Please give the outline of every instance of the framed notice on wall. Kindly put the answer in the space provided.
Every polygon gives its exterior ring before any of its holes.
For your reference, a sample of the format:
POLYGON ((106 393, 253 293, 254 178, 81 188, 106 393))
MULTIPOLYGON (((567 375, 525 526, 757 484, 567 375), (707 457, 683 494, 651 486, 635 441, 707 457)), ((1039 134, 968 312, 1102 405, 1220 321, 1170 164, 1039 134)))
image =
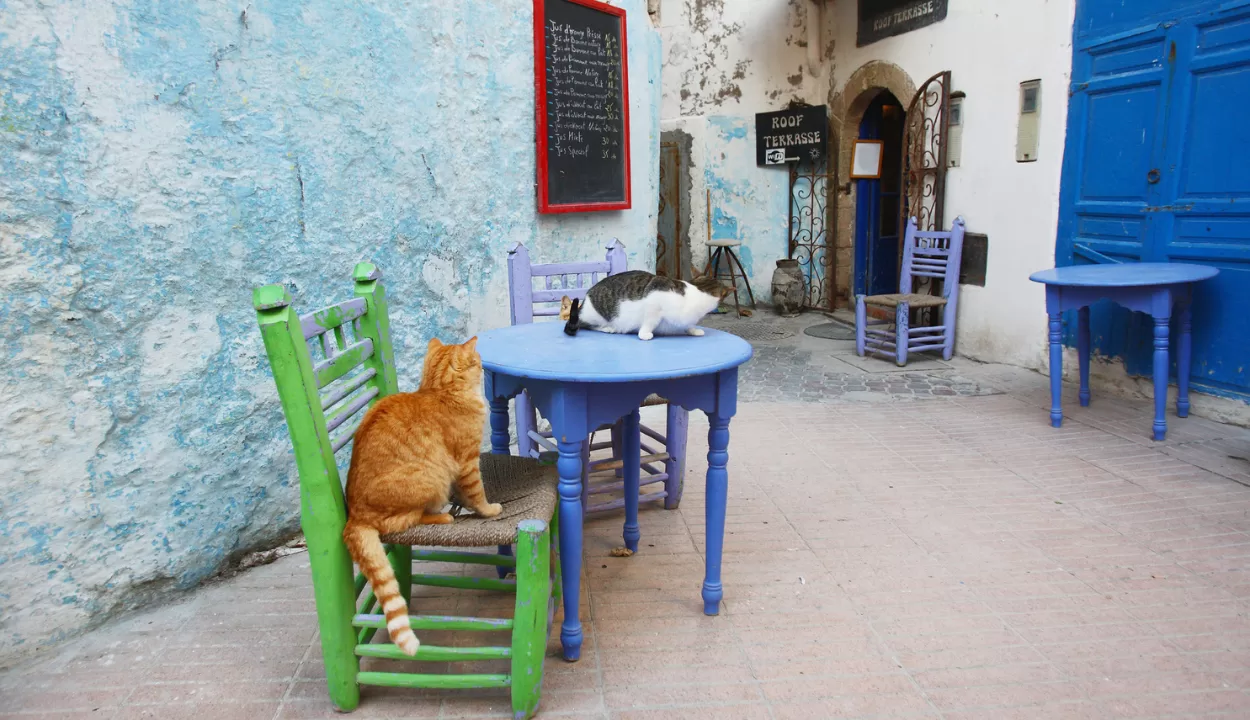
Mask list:
POLYGON ((883 147, 883 140, 867 140, 861 139, 855 141, 852 150, 850 179, 875 179, 880 178, 882 169, 883 147))
POLYGON ((542 214, 630 209, 631 187, 626 19, 625 10, 592 0, 533 0, 536 102, 538 209, 542 214))

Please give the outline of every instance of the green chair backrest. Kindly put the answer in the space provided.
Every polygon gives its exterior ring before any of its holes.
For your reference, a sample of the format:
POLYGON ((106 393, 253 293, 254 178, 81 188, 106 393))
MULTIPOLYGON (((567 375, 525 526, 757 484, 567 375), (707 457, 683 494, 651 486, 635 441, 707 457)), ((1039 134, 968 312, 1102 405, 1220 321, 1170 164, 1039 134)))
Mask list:
POLYGON ((291 307, 292 297, 280 283, 254 289, 253 303, 293 445, 301 491, 301 516, 307 534, 310 525, 341 528, 346 518, 342 482, 334 454, 348 445, 367 408, 382 397, 398 391, 385 295, 380 272, 372 263, 358 263, 354 270, 355 298, 300 316, 291 307), (311 345, 317 345, 316 359, 311 345))

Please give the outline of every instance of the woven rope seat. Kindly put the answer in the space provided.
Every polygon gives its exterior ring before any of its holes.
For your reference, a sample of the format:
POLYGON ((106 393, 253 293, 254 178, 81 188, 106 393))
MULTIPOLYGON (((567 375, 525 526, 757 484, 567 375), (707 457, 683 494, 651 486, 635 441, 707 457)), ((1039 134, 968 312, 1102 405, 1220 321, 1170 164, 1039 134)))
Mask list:
POLYGON ((643 401, 642 406, 645 407, 655 406, 667 404, 667 400, 655 394, 651 394, 643 401))
POLYGON ((904 302, 912 308, 934 307, 945 305, 948 300, 939 296, 910 293, 902 294, 885 294, 868 296, 863 299, 866 304, 888 307, 896 307, 904 302))
POLYGON ((487 501, 503 504, 503 512, 498 516, 488 519, 473 515, 457 516, 454 523, 417 525, 404 531, 383 536, 381 541, 394 544, 451 547, 481 547, 512 544, 517 541, 517 524, 528 519, 550 522, 558 502, 558 475, 554 465, 542 464, 537 460, 509 455, 483 453, 479 462, 487 501))

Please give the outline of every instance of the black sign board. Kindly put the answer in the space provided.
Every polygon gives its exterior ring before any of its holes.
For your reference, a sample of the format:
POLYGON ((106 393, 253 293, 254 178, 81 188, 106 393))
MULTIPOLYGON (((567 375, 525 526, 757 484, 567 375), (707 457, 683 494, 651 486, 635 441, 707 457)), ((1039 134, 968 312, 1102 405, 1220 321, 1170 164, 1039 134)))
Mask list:
POLYGON ((631 206, 628 113, 628 85, 625 10, 592 0, 534 0, 539 212, 552 213, 626 209, 631 206))
POLYGON ((817 161, 824 158, 826 151, 828 123, 826 105, 794 108, 782 111, 756 114, 757 165, 783 165, 804 160, 817 161))
POLYGON ((941 21, 947 16, 948 0, 858 0, 858 21, 857 46, 861 47, 892 36, 902 34, 941 21))

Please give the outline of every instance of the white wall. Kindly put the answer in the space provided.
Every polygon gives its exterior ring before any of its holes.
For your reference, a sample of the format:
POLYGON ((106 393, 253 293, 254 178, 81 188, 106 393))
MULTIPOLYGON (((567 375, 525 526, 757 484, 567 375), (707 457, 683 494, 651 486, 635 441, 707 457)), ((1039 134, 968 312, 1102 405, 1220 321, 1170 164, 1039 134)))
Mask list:
POLYGON ((1013 0, 1006 2, 951 0, 945 21, 861 48, 855 47, 857 3, 852 0, 839 0, 832 5, 835 46, 834 92, 840 91, 854 71, 868 61, 881 60, 900 66, 918 86, 938 71, 952 70, 952 90, 966 92, 961 165, 948 171, 945 211, 947 222, 962 214, 970 231, 989 235, 989 252, 985 288, 962 286, 957 334, 957 352, 979 359, 1038 368, 1045 366, 1046 326, 1043 289, 1027 279, 1031 272, 1053 266, 1061 169, 1064 147, 1074 5, 1073 0, 1013 0), (1015 163, 1019 82, 1041 78, 1041 127, 1037 162, 1015 163))
POLYGON ((688 222, 692 265, 701 269, 707 258, 707 197, 711 193, 712 238, 742 240, 739 252, 758 300, 770 301, 769 284, 776 260, 786 257, 788 225, 788 175, 784 169, 756 167, 754 114, 782 109, 793 99, 822 104, 828 89, 832 33, 809 34, 809 17, 816 14, 809 0, 661 0, 659 19, 663 47, 661 129, 684 131, 692 137, 690 201, 684 222, 688 222))

